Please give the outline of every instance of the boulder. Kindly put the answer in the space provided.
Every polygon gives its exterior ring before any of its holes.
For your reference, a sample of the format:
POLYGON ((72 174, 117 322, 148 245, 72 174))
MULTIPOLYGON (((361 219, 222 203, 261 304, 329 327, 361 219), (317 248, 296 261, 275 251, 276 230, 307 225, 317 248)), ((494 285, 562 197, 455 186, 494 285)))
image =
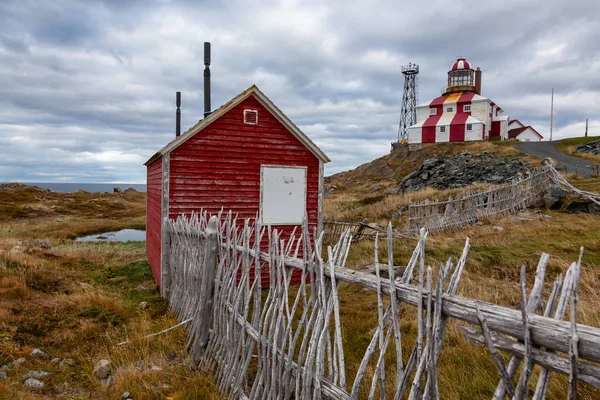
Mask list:
POLYGON ((103 359, 98 362, 95 367, 93 371, 93 374, 97 379, 102 380, 106 379, 110 376, 111 370, 111 361, 109 360, 103 359))
POLYGON ((44 387, 44 383, 38 380, 33 378, 30 378, 26 380, 23 385, 28 388, 39 389, 44 387))
POLYGON ((504 228, 500 226, 493 226, 492 229, 493 231, 498 232, 504 231, 504 228))
POLYGON ((567 197, 566 191, 559 187, 553 186, 548 189, 545 193, 543 198, 545 204, 548 209, 557 208, 556 206, 561 204, 562 200, 567 197))
POLYGON ((115 187, 113 190, 114 193, 121 193, 124 191, 119 187, 115 187))
POLYGON ((51 361, 51 365, 55 366, 58 365, 59 365, 60 361, 60 359, 58 358, 53 358, 51 361))
POLYGON ((600 152, 600 140, 596 140, 586 143, 585 143, 578 145, 575 149, 575 153, 584 153, 599 154, 600 152))
POLYGON ((0 381, 7 380, 8 378, 7 373, 4 371, 0 371, 0 381))

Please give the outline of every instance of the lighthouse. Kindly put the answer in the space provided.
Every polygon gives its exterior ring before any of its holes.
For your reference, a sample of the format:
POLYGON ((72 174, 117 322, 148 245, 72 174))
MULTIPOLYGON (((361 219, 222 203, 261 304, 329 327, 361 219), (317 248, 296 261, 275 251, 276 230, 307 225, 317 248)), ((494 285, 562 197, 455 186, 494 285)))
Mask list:
POLYGON ((416 107, 416 113, 417 123, 408 128, 408 144, 498 140, 508 140, 508 130, 509 118, 498 105, 488 98, 481 95, 482 83, 482 72, 480 68, 473 69, 472 64, 463 57, 459 57, 452 65, 447 74, 447 86, 441 96, 416 107))

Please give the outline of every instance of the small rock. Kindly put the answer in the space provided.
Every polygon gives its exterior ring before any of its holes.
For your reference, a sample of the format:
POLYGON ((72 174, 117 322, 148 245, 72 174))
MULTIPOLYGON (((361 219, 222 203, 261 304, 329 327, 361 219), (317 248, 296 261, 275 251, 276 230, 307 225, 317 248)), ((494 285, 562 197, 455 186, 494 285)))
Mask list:
POLYGON ((143 369, 144 367, 144 361, 142 360, 138 360, 138 367, 139 369, 143 369))
POLYGON ((55 366, 59 364, 60 363, 60 359, 58 358, 53 358, 51 361, 51 365, 55 366))
POLYGON ((28 388, 42 388, 44 387, 44 383, 38 380, 33 378, 30 378, 26 380, 23 385, 28 388))
POLYGON ((5 380, 9 379, 8 378, 7 373, 4 371, 0 371, 0 381, 5 380))
POLYGON ((8 364, 6 364, 1 366, 0 367, 0 372, 4 372, 9 370, 10 368, 8 364))
POLYGON ((113 190, 114 193, 121 193, 124 191, 119 187, 115 187, 113 190))
POLYGON ((22 253, 22 249, 21 246, 15 246, 9 250, 10 255, 11 254, 15 254, 22 253))
POLYGON ((504 231, 504 228, 500 226, 493 226, 492 229, 493 231, 498 232, 504 231))
POLYGON ((46 356, 46 353, 39 349, 35 349, 31 351, 30 355, 31 357, 42 358, 46 356))
POLYGON ((126 391, 127 392, 123 392, 122 396, 121 394, 121 399, 123 400, 127 400, 129 398, 130 394, 130 393, 126 391))
POLYGON ((553 219, 553 217, 549 215, 546 214, 545 213, 543 217, 546 219, 553 219))
POLYGON ((102 380, 109 378, 111 371, 111 361, 109 360, 103 359, 98 362, 95 367, 93 371, 93 374, 97 379, 102 380))
POLYGON ((138 309, 147 309, 148 307, 148 303, 145 301, 142 301, 140 304, 139 302, 138 309))
POLYGON ((13 362, 13 363, 16 369, 17 368, 19 367, 26 362, 26 359, 22 357, 13 362))
POLYGON ((151 369, 153 371, 162 371, 163 369, 161 367, 157 366, 152 366, 151 369))
POLYGON ((65 358, 60 362, 60 366, 63 367, 67 366, 71 366, 75 364, 75 361, 71 358, 65 358))
POLYGON ((64 222, 64 218, 58 218, 57 217, 56 222, 64 222))
POLYGON ((38 370, 31 370, 26 374, 24 375, 24 379, 34 378, 35 379, 39 379, 43 378, 52 374, 51 372, 42 371, 38 370))

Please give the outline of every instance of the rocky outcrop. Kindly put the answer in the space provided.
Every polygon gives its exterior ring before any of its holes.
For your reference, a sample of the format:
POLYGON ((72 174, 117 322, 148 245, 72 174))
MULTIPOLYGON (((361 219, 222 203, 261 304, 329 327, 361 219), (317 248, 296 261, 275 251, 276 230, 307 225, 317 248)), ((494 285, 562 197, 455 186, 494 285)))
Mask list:
POLYGON ((588 213, 600 215, 600 207, 591 200, 575 195, 577 194, 570 193, 559 187, 553 186, 546 191, 543 198, 545 204, 548 209, 556 209, 564 211, 588 213))
POLYGON ((485 152, 476 156, 467 152, 456 155, 430 159, 425 160, 419 169, 407 175, 400 181, 399 192, 406 192, 415 191, 427 187, 431 187, 443 189, 462 187, 477 183, 484 183, 499 184, 509 182, 530 174, 530 168, 520 157, 502 157, 485 152))
POLYGON ((587 153, 595 155, 600 155, 600 140, 596 140, 590 142, 581 144, 576 147, 575 150, 576 153, 587 153))

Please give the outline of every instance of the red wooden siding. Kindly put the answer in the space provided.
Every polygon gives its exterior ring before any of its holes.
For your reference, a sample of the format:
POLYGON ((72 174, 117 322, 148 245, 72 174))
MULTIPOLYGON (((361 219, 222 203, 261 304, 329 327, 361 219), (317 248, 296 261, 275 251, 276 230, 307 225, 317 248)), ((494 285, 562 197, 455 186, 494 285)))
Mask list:
POLYGON ((146 254, 156 282, 160 286, 161 270, 161 237, 162 225, 161 221, 162 187, 162 158, 160 158, 147 166, 147 189, 146 248, 146 254))
MULTIPOLYGON (((265 108, 251 95, 170 153, 169 217, 175 219, 179 215, 206 210, 210 213, 216 214, 222 209, 226 211, 230 210, 238 216, 238 221, 255 218, 260 208, 260 165, 307 166, 307 195, 306 202, 308 219, 311 232, 318 222, 319 160, 265 108), (254 125, 243 124, 243 109, 258 110, 258 124, 254 125)), ((283 239, 287 239, 295 226, 276 226, 283 239)), ((262 286, 267 286, 269 281, 268 273, 262 276, 262 286)))

